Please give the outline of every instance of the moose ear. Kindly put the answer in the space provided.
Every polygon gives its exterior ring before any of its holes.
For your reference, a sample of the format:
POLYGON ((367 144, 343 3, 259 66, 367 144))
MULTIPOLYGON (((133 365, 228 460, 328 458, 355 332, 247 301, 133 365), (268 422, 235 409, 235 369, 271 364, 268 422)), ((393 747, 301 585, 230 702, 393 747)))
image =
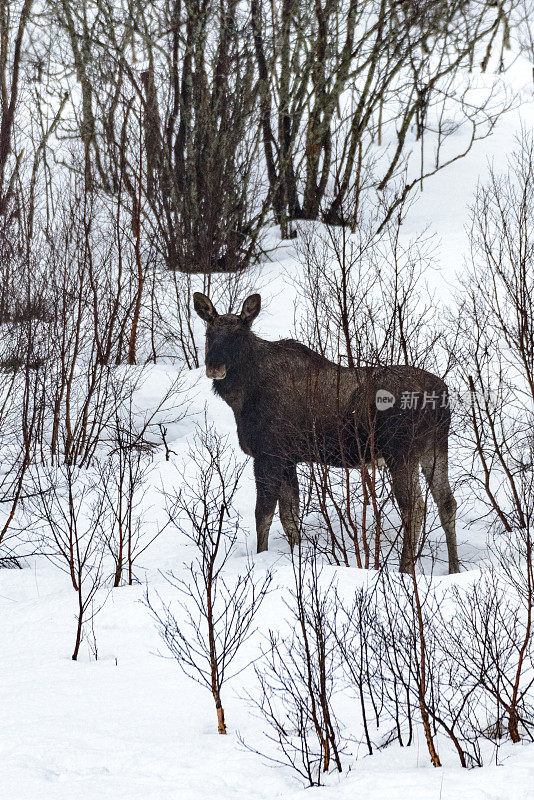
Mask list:
POLYGON ((209 298, 200 292, 195 292, 193 296, 194 306, 196 312, 204 321, 209 322, 214 320, 218 315, 218 314, 213 304, 209 298))
POLYGON ((253 294, 244 301, 241 313, 240 315, 242 320, 249 325, 250 325, 260 312, 261 306, 261 298, 259 294, 253 294))

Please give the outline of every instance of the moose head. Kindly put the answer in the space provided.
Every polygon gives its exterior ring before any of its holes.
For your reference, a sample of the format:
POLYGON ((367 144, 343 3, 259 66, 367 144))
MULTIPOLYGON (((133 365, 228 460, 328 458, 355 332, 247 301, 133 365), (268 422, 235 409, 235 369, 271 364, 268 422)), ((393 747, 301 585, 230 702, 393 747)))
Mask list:
POLYGON ((225 379, 229 372, 239 366, 247 350, 247 343, 252 335, 250 331, 252 323, 259 313, 261 308, 261 298, 259 294, 253 294, 245 300, 240 314, 219 314, 210 299, 205 295, 196 291, 193 296, 195 311, 207 323, 206 336, 205 364, 207 377, 217 381, 225 379))

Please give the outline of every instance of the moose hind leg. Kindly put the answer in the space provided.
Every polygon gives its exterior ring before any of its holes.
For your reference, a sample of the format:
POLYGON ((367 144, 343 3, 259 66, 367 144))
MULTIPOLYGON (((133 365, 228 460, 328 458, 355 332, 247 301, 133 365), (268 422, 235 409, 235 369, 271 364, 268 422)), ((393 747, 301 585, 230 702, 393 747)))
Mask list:
POLYGON ((299 514, 299 488, 296 468, 293 464, 285 470, 281 482, 279 498, 279 508, 280 520, 286 536, 292 549, 300 541, 299 514))
POLYGON ((450 486, 448 472, 448 455, 446 447, 426 450, 421 459, 421 467, 433 498, 436 504, 441 524, 445 532, 448 551, 449 565, 449 574, 460 572, 456 533, 456 516, 457 504, 450 486))
POLYGON ((400 572, 410 572, 415 558, 424 515, 424 505, 419 478, 419 468, 417 462, 402 462, 390 468, 393 492, 400 510, 404 534, 402 552, 400 562, 400 572))
POLYGON ((257 552, 259 553, 268 550, 268 544, 269 534, 280 490, 280 476, 277 471, 269 469, 268 465, 263 463, 256 459, 254 463, 254 470, 256 482, 256 501, 255 514, 257 538, 257 552))

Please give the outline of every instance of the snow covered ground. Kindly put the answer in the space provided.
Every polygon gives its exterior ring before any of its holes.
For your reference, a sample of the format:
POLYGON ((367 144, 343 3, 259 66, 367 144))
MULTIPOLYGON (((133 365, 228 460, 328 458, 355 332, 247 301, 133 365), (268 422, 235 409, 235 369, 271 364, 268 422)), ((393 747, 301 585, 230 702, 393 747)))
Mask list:
MULTIPOLYGON (((0 570, 0 800, 109 800, 166 800, 170 798, 236 800, 312 797, 324 799, 380 798, 410 800, 528 800, 534 797, 534 745, 508 745, 499 750, 498 765, 468 771, 460 768, 453 754, 444 749, 444 769, 432 769, 423 739, 404 749, 394 745, 375 755, 363 757, 355 743, 348 773, 329 777, 326 787, 305 790, 288 768, 270 766, 262 757, 242 748, 237 733, 252 745, 261 734, 261 721, 251 715, 241 696, 255 678, 251 669, 242 673, 224 688, 224 702, 229 736, 218 736, 212 698, 206 690, 186 678, 172 660, 160 657, 161 644, 149 613, 142 601, 147 587, 166 598, 170 590, 160 572, 170 569, 178 571, 191 554, 187 544, 169 527, 142 557, 137 569, 140 585, 112 589, 93 625, 98 659, 85 641, 78 663, 70 661, 74 632, 75 597, 67 577, 45 559, 27 559, 22 570, 0 570)), ((467 243, 464 227, 477 180, 487 174, 488 159, 503 168, 521 124, 531 127, 534 120, 530 66, 522 62, 513 67, 512 81, 523 86, 523 106, 502 118, 490 139, 476 143, 470 155, 427 182, 408 215, 404 233, 409 238, 429 225, 439 239, 434 272, 429 277, 441 300, 454 288, 467 243)), ((181 467, 186 463, 188 442, 204 412, 239 453, 232 411, 212 391, 201 369, 188 374, 189 416, 168 430, 171 460, 166 463, 162 446, 157 450, 146 500, 147 516, 154 524, 165 519, 161 489, 179 481, 181 467)), ((256 288, 263 294, 263 311, 254 328, 267 339, 291 334, 297 294, 292 278, 295 268, 293 243, 282 243, 258 273, 256 288)), ((259 627, 275 626, 284 614, 283 598, 290 580, 288 550, 275 517, 269 554, 252 555, 258 575, 272 568, 276 589, 267 598, 258 618, 259 627)), ((253 512, 255 495, 250 463, 241 480, 239 504, 243 524, 236 553, 229 567, 238 572, 254 549, 253 512)), ((147 368, 139 402, 151 407, 177 372, 176 368, 164 365, 147 368)), ((469 564, 483 544, 484 530, 472 531, 460 514, 460 555, 469 564)), ((337 582, 348 592, 367 578, 361 570, 338 568, 337 582)))

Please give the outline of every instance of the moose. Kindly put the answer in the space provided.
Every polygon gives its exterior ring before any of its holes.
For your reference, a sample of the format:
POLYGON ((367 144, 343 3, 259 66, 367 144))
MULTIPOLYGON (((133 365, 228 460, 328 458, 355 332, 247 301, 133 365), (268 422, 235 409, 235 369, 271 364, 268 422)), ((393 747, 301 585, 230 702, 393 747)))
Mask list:
POLYGON ((206 324, 205 375, 212 380, 215 393, 228 403, 234 413, 240 448, 253 458, 256 487, 256 512, 257 552, 268 550, 269 532, 277 504, 284 532, 292 548, 299 540, 299 489, 296 466, 300 463, 319 463, 327 466, 362 469, 371 462, 385 464, 390 476, 393 494, 400 510, 403 538, 400 568, 404 573, 413 569, 424 515, 424 504, 419 478, 420 466, 437 507, 441 524, 446 533, 450 573, 459 572, 455 525, 457 505, 450 486, 448 472, 448 441, 450 418, 447 386, 440 378, 425 370, 406 365, 347 367, 336 364, 296 340, 267 341, 255 335, 250 329, 261 308, 261 297, 254 293, 244 301, 241 313, 219 314, 208 297, 196 291, 193 307, 206 324))

